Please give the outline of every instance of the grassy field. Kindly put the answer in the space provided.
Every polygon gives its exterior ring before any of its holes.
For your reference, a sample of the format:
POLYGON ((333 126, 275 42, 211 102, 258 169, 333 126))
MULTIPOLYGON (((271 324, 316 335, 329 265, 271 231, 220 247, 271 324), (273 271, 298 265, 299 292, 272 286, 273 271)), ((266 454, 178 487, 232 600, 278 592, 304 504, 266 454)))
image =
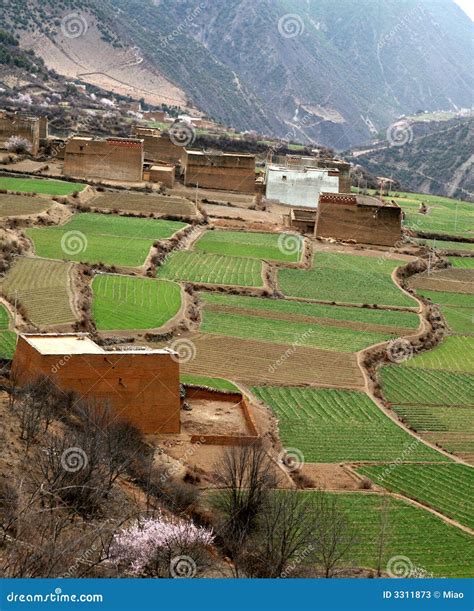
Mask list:
POLYGON ((308 271, 304 270, 282 269, 278 272, 279 287, 286 295, 323 301, 345 303, 386 305, 416 307, 416 302, 401 291, 391 279, 391 273, 398 265, 404 265, 403 261, 354 255, 326 253, 316 253, 313 262, 313 268, 308 271))
POLYGON ((28 229, 26 233, 34 241, 36 255, 48 258, 99 263, 129 267, 138 267, 144 263, 154 241, 170 237, 176 232, 187 225, 181 222, 122 217, 110 215, 83 213, 75 215, 67 224, 57 227, 28 229))
POLYGON ((207 253, 239 257, 249 257, 257 259, 297 262, 301 257, 303 246, 303 242, 300 236, 285 234, 278 234, 234 231, 215 230, 206 232, 195 244, 195 250, 207 253))
POLYGON ((457 268, 468 269, 474 269, 474 257, 448 257, 449 260, 453 266, 453 267, 457 268))
POLYGON ((468 375, 443 371, 437 371, 391 365, 380 368, 380 374, 384 396, 390 402, 396 404, 411 404, 438 405, 442 404, 458 406, 474 404, 474 378, 468 375))
POLYGON ((93 294, 93 317, 99 330, 109 330, 134 329, 139 330, 157 328, 163 325, 176 315, 181 306, 181 291, 179 285, 168 281, 139 277, 124 276, 108 274, 98 274, 94 279, 92 284, 93 294))
POLYGON ((106 210, 117 210, 127 212, 134 212, 148 214, 174 215, 181 216, 192 216, 196 215, 196 208, 195 204, 187 199, 180 197, 150 194, 137 193, 126 191, 120 191, 118 192, 106 192, 98 195, 88 202, 90 206, 106 210))
POLYGON ((216 378, 201 376, 186 374, 181 374, 180 379, 181 383, 193 386, 198 386, 220 391, 236 392, 240 394, 240 390, 230 381, 220 378, 216 378))
POLYGON ((449 326, 454 333, 467 335, 474 334, 474 308, 470 309, 464 308, 458 308, 451 306, 441 307, 442 312, 449 326))
POLYGON ((366 325, 372 328, 378 326, 406 330, 416 330, 419 325, 419 318, 417 314, 409 312, 384 310, 380 310, 329 305, 280 299, 265 299, 261 298, 207 293, 201 293, 201 297, 204 303, 218 306, 239 308, 247 310, 254 310, 261 312, 263 316, 274 313, 291 316, 295 321, 300 317, 309 317, 323 321, 339 321, 343 324, 347 322, 361 323, 361 329, 366 325))
POLYGON ((409 453, 409 461, 445 461, 445 456, 418 442, 389 419, 366 394, 361 392, 330 389, 313 389, 294 387, 257 387, 252 390, 261 400, 271 407, 279 422, 280 437, 285 448, 297 448, 303 453, 306 462, 358 462, 387 461, 398 459, 404 452, 409 453))
POLYGON ((159 278, 199 283, 259 287, 263 286, 262 271, 262 265, 260 261, 255 259, 234 257, 182 251, 171 255, 163 266, 158 269, 157 274, 159 278))
POLYGON ((439 251, 474 251, 474 243, 466 242, 457 242, 441 240, 431 239, 426 239, 422 238, 415 241, 421 245, 426 245, 439 251))
POLYGON ((4 194, 0 194, 0 217, 10 217, 39 214, 49 208, 53 202, 44 198, 27 196, 4 194))
POLYGON ((65 196, 69 195, 73 193, 82 191, 86 185, 81 183, 73 183, 49 179, 39 179, 23 177, 0 177, 0 189, 26 193, 34 193, 50 195, 65 196))
POLYGON ((474 468, 459 464, 427 465, 412 465, 402 464, 393 469, 388 469, 383 465, 361 467, 357 471, 367 476, 375 482, 391 490, 416 500, 430 507, 472 529, 474 528, 474 468))
MULTIPOLYGON (((355 544, 348 553, 344 564, 352 566, 360 566, 376 568, 382 524, 386 525, 386 545, 383 549, 382 568, 385 572, 389 560, 396 556, 405 556, 415 571, 431 574, 435 577, 474 577, 474 549, 471 536, 457 528, 446 523, 436 516, 423 509, 414 506, 402 500, 380 495, 355 492, 338 494, 339 506, 344 510, 356 529, 358 536, 355 544)), ((314 494, 309 491, 300 494, 314 494)))
POLYGON ((254 339, 282 344, 310 346, 332 351, 343 352, 356 352, 373 344, 379 343, 393 338, 395 334, 348 329, 335 326, 325 326, 321 323, 295 322, 283 319, 266 318, 258 315, 252 317, 252 313, 238 314, 227 311, 212 311, 205 307, 200 331, 247 339, 254 339))
POLYGON ((436 291, 424 289, 416 289, 420 294, 432 300, 433 303, 444 305, 455 306, 465 308, 474 308, 474 295, 470 295, 465 293, 461 293, 441 291, 436 291))
POLYGON ((40 326, 54 325, 75 322, 76 318, 70 303, 70 291, 71 275, 73 264, 59 261, 51 261, 43 259, 27 258, 18 258, 0 285, 0 291, 13 300, 17 294, 18 302, 25 307, 28 317, 33 324, 40 326))
POLYGON ((418 355, 404 362, 401 366, 412 368, 420 368, 424 369, 456 371, 468 373, 474 373, 474 337, 462 336, 452 336, 444 339, 442 343, 433 349, 418 355))
POLYGON ((16 340, 16 334, 12 331, 9 330, 10 324, 10 319, 8 311, 4 306, 0 304, 0 358, 11 359, 15 350, 16 340))

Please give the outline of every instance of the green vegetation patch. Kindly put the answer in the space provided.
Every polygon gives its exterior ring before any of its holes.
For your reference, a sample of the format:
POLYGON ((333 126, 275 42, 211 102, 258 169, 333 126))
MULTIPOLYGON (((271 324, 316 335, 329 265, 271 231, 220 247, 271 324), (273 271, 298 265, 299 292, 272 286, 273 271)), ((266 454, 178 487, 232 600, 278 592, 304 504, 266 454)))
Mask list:
POLYGON ((173 254, 168 258, 165 264, 158 269, 157 276, 166 279, 209 284, 260 287, 263 285, 262 270, 262 264, 259 260, 241 257, 235 257, 182 251, 173 254))
POLYGON ((416 242, 421 245, 425 245, 440 251, 474 251, 474 243, 468 242, 447 241, 443 240, 431 239, 417 239, 416 242))
POLYGON ((455 268, 468 269, 474 269, 474 257, 448 257, 448 259, 455 268))
POLYGON ((101 263, 130 267, 138 267, 144 263, 154 241, 171 237, 174 233, 185 227, 184 223, 173 221, 133 218, 99 214, 84 213, 75 215, 67 224, 57 227, 28 229, 26 233, 34 242, 36 254, 43 257, 54 259, 64 259, 94 263, 101 263))
POLYGON ((280 288, 286 295, 330 302, 386 305, 416 307, 416 302, 405 294, 396 286, 391 277, 392 272, 398 265, 405 265, 404 261, 355 255, 327 253, 315 253, 312 269, 308 271, 304 270, 284 269, 279 270, 278 277, 280 288))
POLYGON ((231 382, 222 378, 217 378, 193 375, 189 374, 181 374, 180 379, 181 383, 193 386, 196 386, 208 388, 215 390, 240 393, 241 391, 231 382))
POLYGON ((474 468, 461 464, 425 465, 401 464, 390 470, 387 465, 365 466, 358 469, 359 472, 367 476, 377 483, 393 491, 414 499, 436 510, 470 528, 474 528, 474 468))
POLYGON ((366 462, 395 460, 401 456, 409 455, 409 461, 446 461, 446 457, 413 438, 386 416, 366 394, 361 392, 331 389, 314 389, 295 387, 257 387, 252 390, 257 397, 271 407, 279 422, 280 437, 285 448, 296 448, 303 453, 306 462, 325 462, 329 463, 357 461, 366 462))
POLYGON ((16 333, 9 330, 10 324, 10 319, 8 311, 4 306, 0 304, 0 358, 5 359, 12 359, 16 345, 16 333))
POLYGON ((430 299, 434 303, 442 305, 456 306, 466 308, 474 308, 474 295, 462 293, 458 293, 439 291, 421 289, 417 289, 417 292, 425 297, 430 299))
POLYGON ((214 230, 205 233, 195 244, 195 250, 204 252, 223 255, 290 262, 297 262, 301 257, 303 246, 303 241, 301 237, 296 235, 249 232, 214 230))
POLYGON ((418 355, 404 362, 401 366, 412 368, 417 368, 438 370, 457 371, 469 373, 474 373, 474 337, 462 336, 452 336, 446 338, 437 346, 433 349, 418 355))
POLYGON ((63 181, 48 179, 39 179, 23 177, 0 177, 0 189, 28 193, 34 193, 50 195, 66 196, 76 192, 82 191, 86 185, 81 183, 72 183, 63 181))
POLYGON ((169 281, 138 277, 124 276, 109 274, 99 274, 94 279, 92 284, 93 294, 93 317, 99 330, 142 329, 149 329, 161 327, 177 314, 181 306, 181 290, 179 285, 169 281))
POLYGON ((474 405, 474 377, 465 374, 453 373, 446 371, 429 370, 391 365, 380 368, 380 373, 383 391, 385 398, 392 403, 400 404, 465 405, 474 405))

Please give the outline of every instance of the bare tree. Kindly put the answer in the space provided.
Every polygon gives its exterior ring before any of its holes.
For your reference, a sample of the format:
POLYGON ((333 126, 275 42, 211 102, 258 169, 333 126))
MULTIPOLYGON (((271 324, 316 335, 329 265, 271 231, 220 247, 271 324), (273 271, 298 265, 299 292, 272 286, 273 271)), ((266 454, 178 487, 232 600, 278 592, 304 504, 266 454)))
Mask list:
POLYGON ((323 567, 326 578, 332 577, 335 573, 337 565, 345 558, 356 541, 356 532, 353 524, 349 521, 345 511, 341 509, 337 495, 320 491, 313 494, 311 513, 312 517, 310 521, 313 540, 314 551, 313 556, 316 562, 323 567))

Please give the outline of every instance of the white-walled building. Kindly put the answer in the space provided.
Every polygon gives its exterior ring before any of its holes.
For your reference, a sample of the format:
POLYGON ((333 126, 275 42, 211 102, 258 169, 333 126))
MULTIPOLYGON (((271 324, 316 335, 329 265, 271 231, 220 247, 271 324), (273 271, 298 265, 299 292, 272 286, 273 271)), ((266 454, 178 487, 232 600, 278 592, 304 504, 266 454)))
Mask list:
POLYGON ((320 192, 333 193, 338 193, 340 189, 339 171, 334 169, 303 167, 292 167, 268 164, 266 170, 266 199, 272 201, 291 206, 305 207, 317 209, 320 192))

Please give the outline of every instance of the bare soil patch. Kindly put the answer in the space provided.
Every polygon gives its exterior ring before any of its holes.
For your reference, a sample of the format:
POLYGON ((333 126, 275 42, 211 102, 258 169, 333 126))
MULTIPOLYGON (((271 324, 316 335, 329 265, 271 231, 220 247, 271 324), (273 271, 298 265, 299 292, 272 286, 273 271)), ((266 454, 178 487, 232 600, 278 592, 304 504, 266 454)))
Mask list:
POLYGON ((0 218, 15 217, 21 217, 36 216, 42 213, 52 206, 54 202, 52 200, 42 197, 8 194, 0 194, 0 218))
POLYGON ((115 210, 147 214, 184 216, 189 217, 197 217, 196 205, 191 201, 182 197, 169 196, 154 194, 147 194, 119 191, 99 194, 89 201, 88 205, 101 210, 115 210))
POLYGON ((200 434, 205 435, 224 435, 251 434, 246 424, 243 412, 238 402, 235 403, 216 400, 195 399, 191 399, 187 401, 191 408, 191 411, 182 410, 181 415, 181 419, 182 431, 189 434, 194 435, 200 434))
POLYGON ((451 268, 446 270, 437 271, 430 274, 425 274, 414 277, 410 282, 410 287, 416 289, 421 289, 448 292, 463 293, 474 293, 474 271, 467 269, 455 269, 451 268))
POLYGON ((308 481, 307 487, 329 490, 360 490, 360 480, 350 473, 344 466, 336 464, 314 463, 306 463, 300 468, 300 472, 308 481))

